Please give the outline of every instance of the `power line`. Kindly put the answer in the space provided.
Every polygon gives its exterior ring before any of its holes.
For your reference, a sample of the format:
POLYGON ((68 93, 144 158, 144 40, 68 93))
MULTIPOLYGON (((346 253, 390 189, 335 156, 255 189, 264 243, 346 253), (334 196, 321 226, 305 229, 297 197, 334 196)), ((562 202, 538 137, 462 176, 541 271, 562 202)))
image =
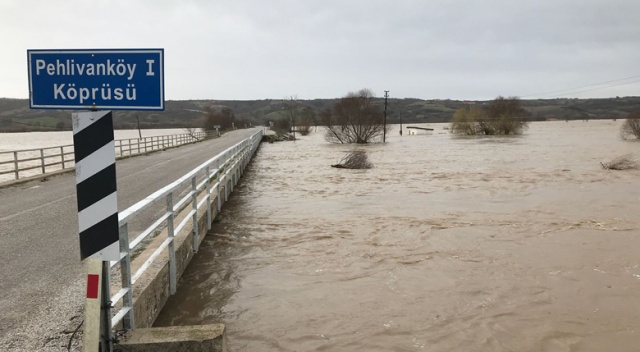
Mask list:
POLYGON ((639 80, 636 80, 624 83, 612 85, 604 87, 600 87, 596 88, 588 89, 580 91, 567 93, 559 95, 557 95, 557 97, 562 96, 571 95, 569 94, 574 94, 591 91, 600 89, 604 89, 614 87, 619 86, 640 82, 640 78, 639 80))
MULTIPOLYGON (((606 82, 595 83, 577 87, 558 90, 534 94, 523 96, 520 98, 525 98, 543 95, 548 95, 550 94, 563 92, 576 90, 590 87, 597 86, 609 83, 624 81, 629 79, 636 78, 640 77, 639 75, 632 76, 620 79, 605 81, 606 82)), ((583 90, 586 91, 601 89, 604 89, 616 86, 621 85, 638 82, 637 79, 636 81, 628 82, 610 86, 604 87, 600 87, 587 90, 583 90)), ((570 92, 568 93, 557 95, 553 96, 561 96, 571 94, 574 92, 570 92)), ((580 91, 574 93, 580 93, 580 91)))

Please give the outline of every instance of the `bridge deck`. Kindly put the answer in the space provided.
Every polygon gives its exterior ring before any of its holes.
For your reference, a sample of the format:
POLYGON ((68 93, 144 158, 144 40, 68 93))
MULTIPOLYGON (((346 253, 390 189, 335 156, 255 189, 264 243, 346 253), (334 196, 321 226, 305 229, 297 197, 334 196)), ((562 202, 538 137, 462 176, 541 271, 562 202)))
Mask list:
MULTIPOLYGON (((45 182, 35 181, 0 190, 0 313, 0 350, 13 350, 16 346, 26 351, 39 350, 48 337, 56 338, 66 328, 70 318, 77 314, 84 302, 84 265, 80 261, 74 172, 53 177, 45 182)), ((117 161, 118 195, 118 209, 123 210, 165 185, 175 180, 208 159, 254 133, 256 128, 232 131, 219 138, 151 154, 117 161)), ((158 214, 165 209, 161 205, 140 221, 152 223, 154 213, 158 214)), ((134 232, 142 227, 142 223, 133 225, 130 231, 134 232)))

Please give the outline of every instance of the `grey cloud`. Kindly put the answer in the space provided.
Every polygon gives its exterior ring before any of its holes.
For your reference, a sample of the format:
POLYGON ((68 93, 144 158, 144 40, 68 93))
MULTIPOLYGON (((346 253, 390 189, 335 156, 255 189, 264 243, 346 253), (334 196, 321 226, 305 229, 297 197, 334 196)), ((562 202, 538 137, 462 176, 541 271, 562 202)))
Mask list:
MULTIPOLYGON (((636 1, 463 1, 459 0, 401 1, 262 1, 148 0, 132 2, 38 2, 38 11, 32 11, 29 2, 14 2, 0 9, 0 33, 7 38, 9 55, 1 58, 0 96, 26 97, 25 50, 31 47, 165 47, 166 53, 167 97, 171 99, 206 98, 234 99, 276 98, 298 93, 303 98, 334 97, 366 86, 379 93, 386 89, 397 95, 424 98, 491 98, 498 94, 523 95, 566 88, 635 75, 640 51, 636 34, 640 32, 640 25, 635 18, 640 6, 636 1), (28 13, 29 22, 22 19, 28 13)), ((629 85, 586 93, 579 97, 637 94, 640 85, 629 85)))

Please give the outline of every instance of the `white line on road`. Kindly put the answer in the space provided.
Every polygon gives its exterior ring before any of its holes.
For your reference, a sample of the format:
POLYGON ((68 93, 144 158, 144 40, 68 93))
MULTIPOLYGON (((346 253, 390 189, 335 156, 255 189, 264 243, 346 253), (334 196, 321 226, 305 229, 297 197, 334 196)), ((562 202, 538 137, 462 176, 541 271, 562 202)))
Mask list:
POLYGON ((59 199, 54 201, 49 202, 33 208, 27 209, 17 213, 0 218, 0 221, 8 220, 21 215, 37 210, 41 208, 46 207, 72 197, 75 197, 75 194, 74 194, 59 199))

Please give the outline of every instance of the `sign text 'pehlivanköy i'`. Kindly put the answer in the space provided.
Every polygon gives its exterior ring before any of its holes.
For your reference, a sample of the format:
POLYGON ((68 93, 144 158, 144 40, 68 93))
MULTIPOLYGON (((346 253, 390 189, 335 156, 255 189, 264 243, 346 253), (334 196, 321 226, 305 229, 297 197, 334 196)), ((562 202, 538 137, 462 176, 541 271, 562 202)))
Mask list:
POLYGON ((32 108, 55 109, 164 110, 163 49, 137 49, 125 50, 118 49, 114 50, 28 50, 29 64, 30 102, 32 108))

